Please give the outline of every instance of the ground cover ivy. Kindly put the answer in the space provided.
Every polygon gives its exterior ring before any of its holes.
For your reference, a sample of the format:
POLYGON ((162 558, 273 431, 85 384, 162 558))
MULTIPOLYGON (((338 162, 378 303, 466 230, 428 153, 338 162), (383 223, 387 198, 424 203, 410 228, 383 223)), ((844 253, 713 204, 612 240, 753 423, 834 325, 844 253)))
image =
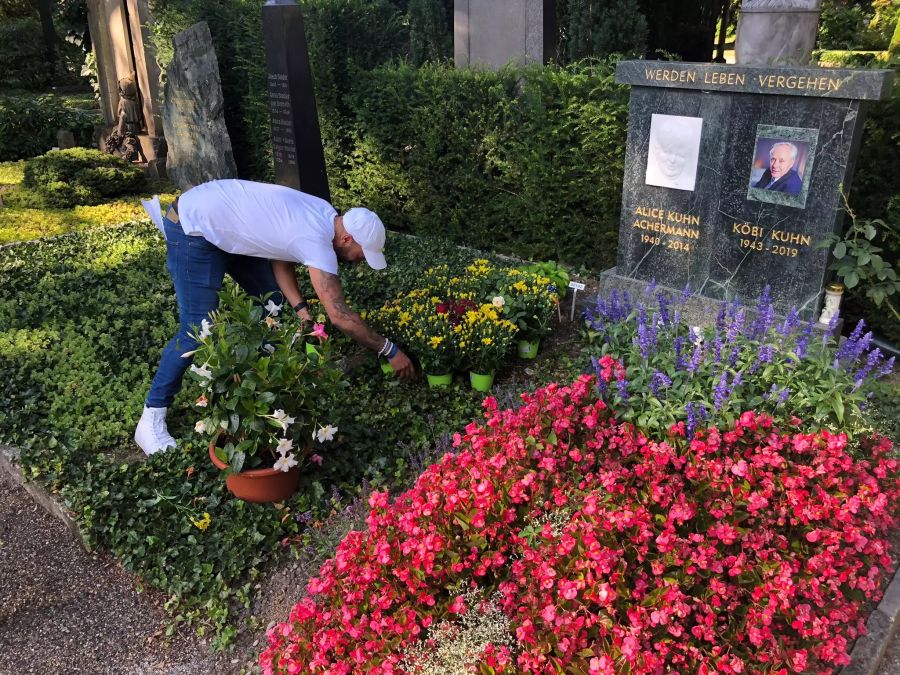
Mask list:
MULTIPOLYGON (((322 463, 304 472, 297 498, 279 508, 239 503, 224 495, 222 477, 209 463, 204 442, 192 432, 196 421, 187 386, 174 405, 171 428, 183 441, 177 450, 137 462, 129 451, 133 429, 161 349, 175 329, 176 308, 171 283, 166 272, 164 242, 148 223, 131 223, 0 248, 0 377, 7 384, 0 393, 0 441, 22 448, 26 474, 60 492, 77 517, 88 541, 111 550, 150 587, 164 592, 174 623, 188 623, 224 646, 233 635, 236 609, 247 602, 250 585, 281 548, 280 541, 296 536, 359 493, 363 484, 384 489, 406 483, 432 460, 434 447, 446 447, 448 435, 475 415, 484 396, 460 385, 438 392, 383 377, 373 357, 348 374, 353 398, 336 408, 333 423, 340 430, 322 463)), ((483 253, 392 234, 387 245, 390 267, 382 275, 362 266, 342 269, 349 299, 359 307, 373 306, 414 287, 422 272, 438 256, 460 271, 483 253)))
POLYGON ((92 205, 68 205, 64 208, 54 208, 47 206, 43 197, 33 190, 22 187, 27 161, 0 162, 0 241, 0 245, 49 237, 96 227, 114 225, 146 219, 146 213, 141 204, 141 199, 148 199, 151 192, 159 193, 162 204, 173 202, 177 194, 172 186, 164 182, 158 182, 147 187, 145 193, 104 199, 100 203, 92 205))

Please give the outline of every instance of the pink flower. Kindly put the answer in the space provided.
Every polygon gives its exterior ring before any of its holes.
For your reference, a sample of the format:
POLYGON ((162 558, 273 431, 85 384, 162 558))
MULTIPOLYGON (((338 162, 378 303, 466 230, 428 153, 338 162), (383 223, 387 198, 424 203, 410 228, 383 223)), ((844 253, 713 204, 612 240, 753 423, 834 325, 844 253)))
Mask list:
POLYGON ((323 457, 318 454, 312 454, 310 457, 310 461, 320 466, 323 464, 323 457))
POLYGON ((735 475, 743 478, 747 476, 747 471, 748 467, 747 462, 741 459, 731 467, 731 472, 735 475))
POLYGON ((310 334, 311 336, 319 338, 321 340, 327 340, 329 336, 326 332, 324 324, 319 323, 315 323, 312 331, 310 334))

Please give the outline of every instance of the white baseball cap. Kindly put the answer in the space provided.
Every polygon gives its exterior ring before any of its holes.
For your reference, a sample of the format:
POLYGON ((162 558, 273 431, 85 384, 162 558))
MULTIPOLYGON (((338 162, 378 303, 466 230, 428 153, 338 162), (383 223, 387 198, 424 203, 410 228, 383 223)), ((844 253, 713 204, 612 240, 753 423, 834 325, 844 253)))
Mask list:
POLYGON ((377 214, 366 208, 356 207, 347 211, 343 216, 343 224, 345 229, 362 248, 366 261, 370 267, 376 270, 384 269, 387 265, 383 250, 385 243, 385 227, 377 214))

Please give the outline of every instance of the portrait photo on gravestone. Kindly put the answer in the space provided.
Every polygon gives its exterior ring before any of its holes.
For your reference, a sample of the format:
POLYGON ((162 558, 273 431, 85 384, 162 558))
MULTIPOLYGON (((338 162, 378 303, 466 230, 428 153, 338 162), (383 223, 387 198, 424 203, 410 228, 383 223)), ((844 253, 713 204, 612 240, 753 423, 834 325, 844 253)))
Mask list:
POLYGON ((814 129, 760 125, 757 128, 757 135, 749 178, 748 199, 800 208, 804 208, 811 174, 818 129, 814 129))
POLYGON ((652 114, 649 141, 648 157, 645 178, 646 184, 680 190, 693 191, 695 187, 703 122, 703 118, 658 114, 652 114))

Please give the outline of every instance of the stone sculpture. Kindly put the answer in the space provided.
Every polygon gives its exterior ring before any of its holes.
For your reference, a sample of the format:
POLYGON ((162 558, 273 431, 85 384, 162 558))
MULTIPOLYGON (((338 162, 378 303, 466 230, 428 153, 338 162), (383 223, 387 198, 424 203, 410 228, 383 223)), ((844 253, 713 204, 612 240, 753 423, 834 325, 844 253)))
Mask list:
POLYGON ((139 159, 142 163, 148 161, 142 150, 138 136, 144 129, 144 122, 135 72, 118 80, 119 98, 116 127, 106 140, 106 150, 112 154, 120 154, 126 161, 133 162, 139 159))

